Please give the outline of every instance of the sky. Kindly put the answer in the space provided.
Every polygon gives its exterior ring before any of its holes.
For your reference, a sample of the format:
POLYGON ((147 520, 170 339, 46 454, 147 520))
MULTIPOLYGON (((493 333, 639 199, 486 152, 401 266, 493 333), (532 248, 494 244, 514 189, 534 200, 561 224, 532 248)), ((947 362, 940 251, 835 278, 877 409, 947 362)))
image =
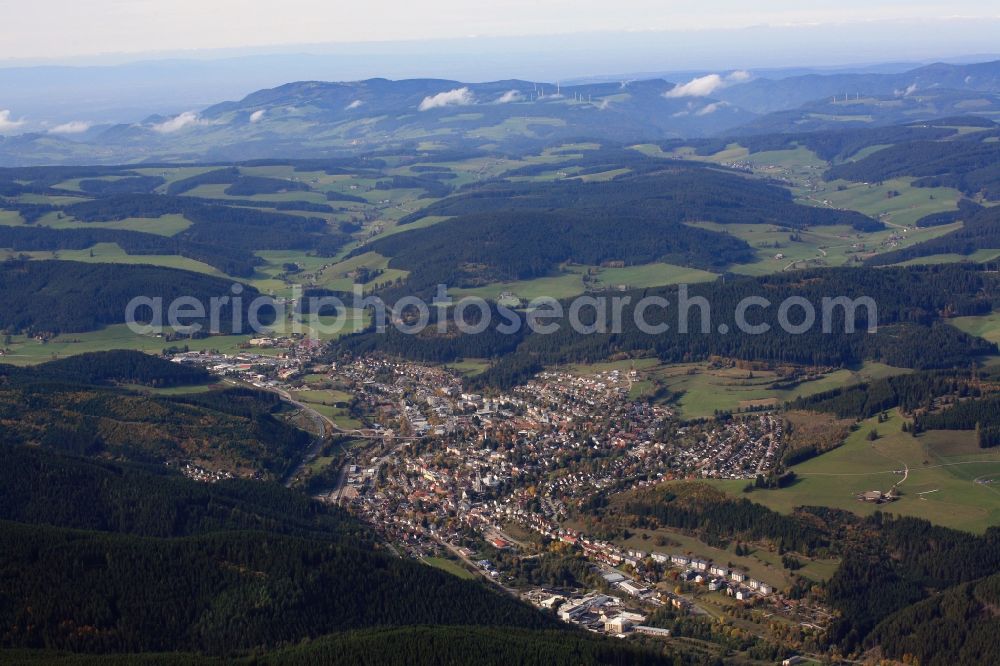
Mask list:
POLYGON ((352 81, 368 78, 441 78, 472 82, 515 78, 551 82, 653 78, 684 81, 707 74, 747 70, 758 76, 782 77, 805 73, 808 68, 859 70, 870 65, 901 71, 936 61, 968 62, 1000 59, 1000 0, 695 0, 350 0, 0 0, 0 135, 44 130, 72 135, 94 125, 136 122, 154 114, 176 115, 296 80, 352 81))
POLYGON ((433 40, 487 36, 547 35, 602 31, 691 31, 747 28, 753 26, 814 26, 901 20, 932 22, 982 18, 1000 19, 1000 0, 765 0, 753 3, 742 0, 615 0, 492 0, 486 3, 467 0, 280 0, 0 0, 0 60, 57 59, 106 54, 130 54, 328 43, 433 40))

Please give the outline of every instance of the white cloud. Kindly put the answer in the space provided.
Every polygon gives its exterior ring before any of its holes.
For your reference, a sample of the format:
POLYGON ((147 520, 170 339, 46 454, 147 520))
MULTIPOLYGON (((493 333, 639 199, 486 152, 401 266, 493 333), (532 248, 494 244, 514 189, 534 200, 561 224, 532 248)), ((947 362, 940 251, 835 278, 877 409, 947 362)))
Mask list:
POLYGON ((664 96, 669 98, 692 97, 698 97, 707 96, 716 90, 722 88, 725 84, 724 80, 717 74, 711 74, 703 77, 696 78, 685 84, 680 84, 665 93, 664 96))
POLYGON ((711 74, 693 79, 687 83, 678 85, 663 94, 669 98, 692 97, 704 97, 731 85, 745 82, 751 79, 751 73, 743 70, 737 70, 725 76, 717 74, 711 74))
POLYGON ((160 133, 172 133, 193 125, 200 125, 209 124, 205 121, 201 120, 195 112, 189 111, 180 114, 161 123, 152 125, 153 130, 160 133))
POLYGON ((475 103, 475 98, 467 87, 460 88, 430 96, 425 97, 419 105, 419 110, 422 111, 453 105, 469 105, 475 103))
POLYGON ((77 134, 85 132, 92 127, 92 123, 85 121, 72 121, 55 126, 47 131, 51 134, 77 134))
POLYGON ((255 110, 250 116, 248 120, 252 123, 257 123, 263 118, 266 113, 266 109, 255 110))
POLYGON ((21 120, 16 121, 11 119, 11 111, 7 110, 0 110, 0 133, 16 129, 24 125, 27 121, 21 120))
POLYGON ((345 110, 353 110, 358 108, 365 103, 361 100, 355 100, 345 107, 345 110))
POLYGON ((703 116, 712 114, 721 109, 729 106, 729 104, 725 102, 716 102, 707 105, 696 112, 696 116, 703 116))
POLYGON ((522 101, 524 99, 520 91, 516 90, 511 90, 506 92, 498 99, 496 103, 501 104, 511 103, 516 102, 522 101))

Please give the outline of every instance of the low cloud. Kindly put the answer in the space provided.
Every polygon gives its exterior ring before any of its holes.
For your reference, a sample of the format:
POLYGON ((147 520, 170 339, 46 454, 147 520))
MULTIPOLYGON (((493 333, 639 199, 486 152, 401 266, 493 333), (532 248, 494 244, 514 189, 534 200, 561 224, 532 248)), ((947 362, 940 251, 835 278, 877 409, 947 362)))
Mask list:
POLYGON ((71 121, 55 126, 48 130, 48 133, 53 134, 77 134, 85 132, 92 127, 92 123, 85 121, 71 121))
POLYGON ((23 120, 11 120, 11 110, 0 110, 0 133, 16 129, 27 123, 23 120))
POLYGON ((201 125, 210 124, 206 121, 204 121, 194 112, 188 111, 180 114, 161 123, 152 125, 153 130, 160 133, 172 133, 193 125, 201 125))
POLYGON ((263 119, 266 113, 266 109, 255 110, 250 116, 248 120, 252 123, 256 123, 263 119))
POLYGON ((496 103, 501 104, 511 103, 516 102, 522 101, 524 98, 520 91, 516 90, 511 90, 506 92, 498 99, 496 103))
POLYGON ((353 110, 358 108, 365 103, 361 100, 355 100, 348 104, 345 108, 345 110, 353 110))
POLYGON ((426 111, 431 109, 454 105, 460 106, 465 105, 470 105, 475 103, 475 98, 466 86, 456 89, 425 97, 419 105, 419 111, 426 111))
POLYGON ((752 77, 748 71, 738 70, 724 76, 717 74, 711 74, 693 79, 687 83, 678 85, 664 93, 664 97, 671 98, 694 97, 704 97, 731 85, 746 82, 752 77))
POLYGON ((725 102, 716 102, 707 105, 696 112, 696 116, 704 116, 712 114, 716 112, 721 109, 725 108, 729 106, 729 104, 725 102))

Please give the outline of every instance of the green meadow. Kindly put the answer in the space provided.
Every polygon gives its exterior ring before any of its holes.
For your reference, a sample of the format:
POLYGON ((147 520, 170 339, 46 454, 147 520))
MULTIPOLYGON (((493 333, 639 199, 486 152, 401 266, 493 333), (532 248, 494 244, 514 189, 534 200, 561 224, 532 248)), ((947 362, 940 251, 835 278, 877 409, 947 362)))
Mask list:
POLYGON ((996 343, 1000 344, 1000 312, 994 312, 988 315, 960 317, 949 320, 950 324, 969 334, 977 336, 996 343))
POLYGON ((882 220, 888 224, 899 227, 911 227, 920 218, 935 213, 957 210, 957 201, 962 197, 958 191, 950 188, 920 188, 912 186, 913 178, 898 178, 876 184, 854 183, 847 181, 833 181, 825 183, 826 189, 813 195, 813 199, 828 202, 830 207, 851 209, 882 220))
POLYGON ((968 255, 963 255, 952 253, 939 254, 920 257, 900 263, 900 266, 953 263, 961 263, 965 262, 974 263, 995 262, 1000 255, 1000 249, 980 249, 968 255))
POLYGON ((801 383, 793 388, 781 389, 772 388, 773 383, 781 379, 776 372, 764 370, 751 371, 737 368, 713 368, 708 363, 667 365, 645 372, 643 376, 655 384, 661 384, 673 392, 682 394, 675 404, 685 418, 710 417, 718 411, 735 411, 761 405, 779 406, 790 400, 890 375, 909 371, 869 362, 856 369, 840 369, 801 383))
POLYGON ((875 232, 861 232, 846 226, 838 225, 797 230, 771 225, 741 224, 724 225, 708 222, 696 222, 689 225, 730 234, 747 242, 757 254, 756 262, 736 265, 731 270, 736 273, 756 276, 800 268, 850 265, 872 254, 903 248, 946 234, 961 227, 961 223, 925 228, 908 228, 904 231, 894 227, 875 232))
MULTIPOLYGON (((192 350, 217 350, 223 353, 234 354, 244 351, 238 346, 249 339, 249 335, 229 336, 215 336, 199 339, 187 339, 170 342, 154 335, 140 335, 132 332, 124 323, 107 327, 97 331, 61 334, 44 343, 22 335, 13 336, 9 354, 0 358, 0 362, 18 365, 29 365, 76 354, 115 349, 127 349, 159 354, 164 348, 186 346, 192 350)), ((259 353, 277 353, 277 350, 255 350, 259 353)))
POLYGON ((746 481, 716 481, 712 483, 736 496, 746 497, 786 514, 801 505, 823 505, 847 510, 866 516, 876 510, 922 518, 941 525, 981 533, 988 527, 1000 523, 1000 487, 990 481, 1000 481, 1000 451, 978 449, 973 431, 932 431, 916 436, 901 431, 903 419, 896 410, 890 412, 888 421, 880 424, 875 418, 862 422, 841 447, 792 467, 799 480, 788 488, 773 490, 758 490, 748 495, 741 492, 746 481), (871 490, 889 491, 897 482, 900 499, 883 505, 864 503, 856 499, 857 494, 871 490), (866 438, 872 429, 878 430, 879 438, 873 442, 866 438))
POLYGON ((555 275, 520 281, 490 283, 481 287, 456 289, 451 292, 455 298, 468 296, 497 301, 501 294, 512 294, 523 302, 542 297, 561 299, 580 295, 589 291, 631 289, 686 283, 690 284, 714 280, 718 276, 707 271, 657 262, 648 264, 618 268, 575 265, 568 265, 555 275))
POLYGON ((15 253, 5 250, 0 250, 0 257, 4 258, 17 254, 25 254, 35 260, 56 259, 89 263, 139 264, 176 268, 216 276, 225 276, 220 271, 202 262, 177 255, 130 255, 115 243, 98 243, 88 249, 78 250, 41 251, 20 253, 15 253))
POLYGON ((473 580, 477 577, 455 561, 447 558, 429 556, 421 559, 421 561, 428 565, 441 570, 458 577, 467 580, 473 580))

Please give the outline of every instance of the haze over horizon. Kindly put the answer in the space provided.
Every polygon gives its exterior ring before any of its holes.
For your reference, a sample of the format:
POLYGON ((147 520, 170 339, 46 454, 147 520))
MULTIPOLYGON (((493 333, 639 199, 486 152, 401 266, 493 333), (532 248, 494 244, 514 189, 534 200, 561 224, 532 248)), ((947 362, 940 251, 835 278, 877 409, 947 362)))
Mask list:
MULTIPOLYGON (((597 0, 529 2, 525 0, 500 0, 485 8, 453 0, 398 5, 390 0, 376 0, 348 10, 317 0, 290 0, 279 5, 251 5, 233 0, 218 0, 208 5, 189 0, 161 3, 148 0, 95 0, 85 4, 59 0, 42 3, 4 2, 9 8, 0 27, 0 64, 5 60, 62 62, 83 58, 177 54, 196 55, 201 50, 250 49, 254 51, 321 46, 367 45, 382 49, 395 43, 521 37, 555 37, 586 33, 636 32, 641 43, 644 33, 681 33, 681 41, 718 38, 718 33, 768 28, 780 38, 758 46, 781 52, 801 35, 823 30, 851 29, 851 54, 859 47, 863 56, 865 33, 874 25, 882 34, 884 53, 900 57, 899 41, 914 45, 921 42, 931 52, 975 53, 977 46, 991 46, 989 25, 1000 20, 1000 3, 963 0, 947 3, 936 0, 893 0, 877 3, 854 0, 819 0, 807 8, 791 0, 777 0, 752 11, 736 0, 711 0, 698 4, 628 0, 610 5, 597 0)), ((817 63, 804 52, 799 62, 817 63)), ((724 43, 713 43, 712 48, 726 51, 724 43)))
POLYGON ((367 79, 446 79, 469 83, 517 79, 549 83, 656 78, 678 83, 722 72, 751 71, 754 78, 778 78, 823 72, 899 72, 934 62, 972 62, 998 59, 995 35, 1000 33, 1000 2, 898 0, 876 3, 822 0, 805 9, 788 0, 769 3, 766 9, 752 12, 733 0, 710 0, 695 7, 644 0, 627 0, 612 7, 598 2, 504 0, 481 10, 450 0, 435 0, 430 6, 393 7, 381 0, 345 12, 313 0, 290 0, 279 7, 267 5, 248 7, 226 0, 203 7, 187 0, 167 4, 97 0, 83 7, 61 0, 34 6, 19 3, 0 26, 0 136, 41 131, 67 135, 80 134, 88 128, 194 113, 224 101, 235 101, 257 91, 299 81, 359 81, 367 79))

